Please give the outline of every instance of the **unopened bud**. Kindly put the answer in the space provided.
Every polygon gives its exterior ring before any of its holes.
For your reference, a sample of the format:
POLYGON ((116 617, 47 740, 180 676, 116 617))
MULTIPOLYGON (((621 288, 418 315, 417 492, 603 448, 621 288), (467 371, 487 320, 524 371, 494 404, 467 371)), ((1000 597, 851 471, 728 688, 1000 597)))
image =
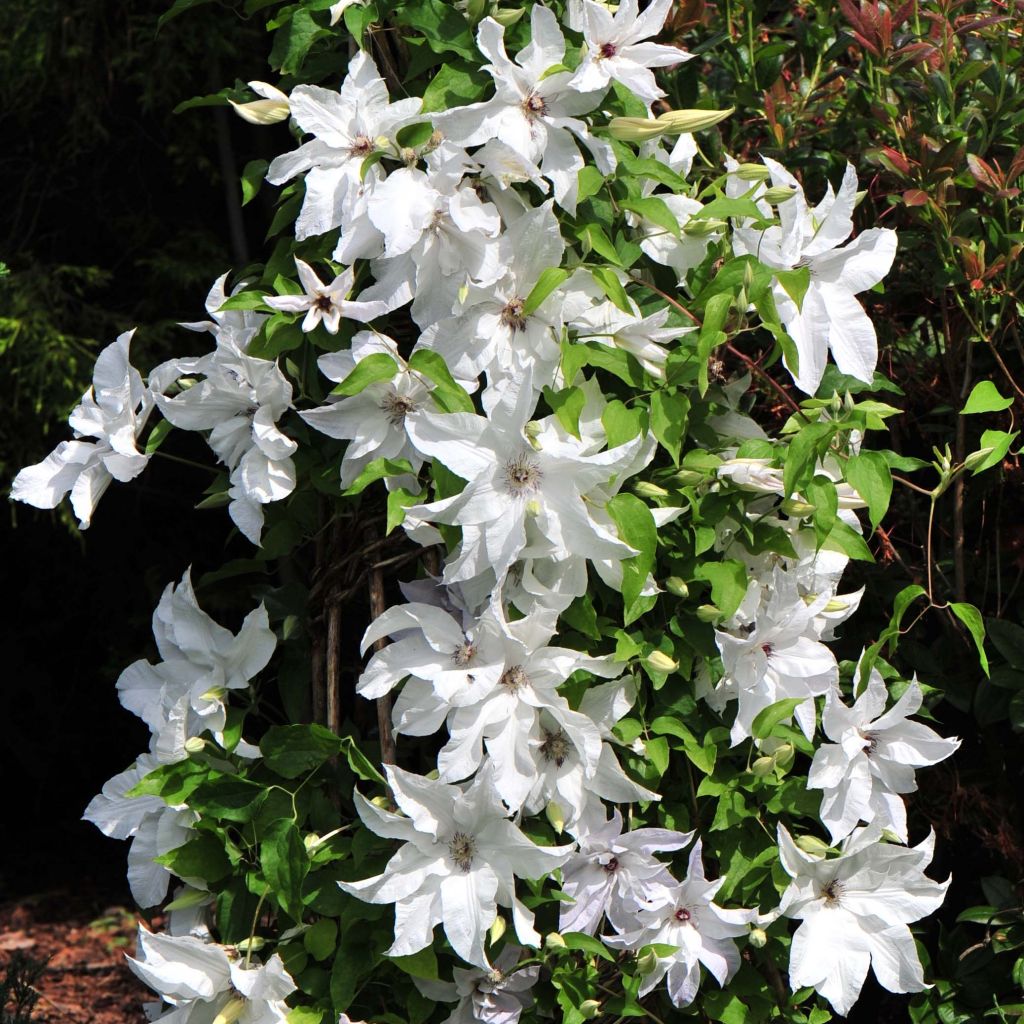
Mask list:
POLYGON ((525 13, 525 7, 521 7, 513 9, 497 9, 492 11, 490 15, 493 19, 503 26, 508 27, 519 21, 525 13))
POLYGON ((189 737, 184 744, 184 749, 187 754, 197 754, 202 752, 206 746, 206 742, 200 737, 189 737))
POLYGON ((787 515, 802 518, 812 514, 815 510, 815 506, 807 502, 791 498, 783 501, 781 505, 782 511, 787 515))
POLYGON ((824 612, 831 613, 836 613, 844 611, 849 608, 849 602, 837 598, 833 598, 828 601, 823 610, 824 612))
POLYGON ((727 228, 727 222, 714 218, 706 218, 702 219, 690 219, 682 228, 682 233, 690 237, 706 237, 721 232, 727 228))
POLYGON ((795 840, 797 847, 807 853, 817 856, 824 856, 830 848, 829 845, 822 840, 814 836, 808 835, 804 835, 795 840))
POLYGON ((567 948, 564 940, 560 933, 556 932, 552 932, 547 934, 544 940, 544 948, 553 951, 567 948))
POLYGON ((702 482, 707 475, 698 471, 689 469, 681 469, 672 475, 669 479, 672 483, 681 486, 691 486, 702 482))
POLYGON ((373 140, 374 148, 377 149, 389 149, 391 145, 391 141, 386 135, 380 135, 373 140))
POLYGON ((507 928, 507 923, 505 918, 499 913, 495 918, 489 930, 488 936, 490 945, 494 945, 499 941, 505 933, 507 928))
POLYGON ((378 795, 371 798, 370 802, 374 805, 382 809, 389 809, 389 802, 388 798, 382 795, 378 795))
POLYGON ((646 498, 652 498, 667 497, 669 492, 664 488, 649 481, 639 481, 633 484, 632 489, 638 496, 646 498))
POLYGON ((795 755, 795 747, 790 743, 782 743, 774 752, 773 757, 777 765, 781 768, 786 768, 793 762, 795 755))
POLYGON ((785 202, 792 198, 796 193, 796 189, 790 186, 771 186, 760 197, 769 203, 775 205, 785 202))
POLYGON ((766 181, 770 174, 768 167, 762 164, 750 163, 742 163, 734 170, 729 173, 744 181, 753 182, 766 181))
POLYGON ((712 623, 718 621, 722 616, 721 610, 712 604, 702 604, 696 610, 696 615, 699 620, 706 623, 712 623))
POLYGON ((665 589, 670 593, 677 597, 684 599, 689 596, 689 591, 686 582, 680 578, 675 576, 671 576, 664 581, 665 589))
POLYGON ((967 470, 972 470, 983 462, 991 453, 995 449, 992 447, 985 447, 969 454, 965 459, 964 465, 967 470))
POLYGON ((236 947, 240 952, 245 953, 257 952, 265 946, 266 940, 260 936, 252 936, 254 937, 244 939, 237 943, 236 947))
POLYGON ((750 930, 749 941, 754 948, 761 949, 767 944, 767 933, 759 927, 755 927, 750 930))
POLYGON ((242 1014, 246 1006, 246 999, 239 997, 229 1000, 213 1020, 213 1024, 234 1024, 242 1014))
POLYGON ((236 114, 249 123, 257 125, 267 125, 282 122, 290 116, 290 107, 287 100, 261 99, 246 103, 239 103, 229 100, 236 114))
POLYGON ((636 972, 641 976, 645 976, 650 974, 658 967, 658 957, 653 949, 649 949, 637 959, 636 968, 636 972))
POLYGON ((600 1013, 601 1005, 598 1000, 588 999, 580 1003, 579 1010, 584 1019, 589 1020, 596 1018, 600 1013))
POLYGON ((537 451, 541 450, 541 444, 538 438, 541 430, 541 424, 535 420, 531 420, 524 426, 524 434, 529 444, 537 451))
POLYGON ((321 837, 316 833, 309 833, 303 837, 303 843, 307 853, 311 853, 321 844, 321 837))
POLYGON ((557 801, 552 800, 547 803, 545 810, 545 815, 548 821, 559 836, 563 831, 565 823, 564 813, 557 801))
POLYGON ((755 776, 762 777, 766 776, 773 772, 776 766, 776 759, 772 756, 764 756, 756 758, 751 766, 751 771, 755 776))
POLYGON ((661 651, 655 650, 646 656, 645 661, 646 665, 652 670, 659 673, 670 673, 675 671, 679 668, 679 663, 668 655, 661 651))
POLYGON ((655 118, 623 117, 613 118, 609 124, 609 131, 613 138, 629 142, 646 141, 664 135, 676 135, 698 131, 713 126, 731 115, 735 107, 722 111, 693 109, 669 111, 655 118))

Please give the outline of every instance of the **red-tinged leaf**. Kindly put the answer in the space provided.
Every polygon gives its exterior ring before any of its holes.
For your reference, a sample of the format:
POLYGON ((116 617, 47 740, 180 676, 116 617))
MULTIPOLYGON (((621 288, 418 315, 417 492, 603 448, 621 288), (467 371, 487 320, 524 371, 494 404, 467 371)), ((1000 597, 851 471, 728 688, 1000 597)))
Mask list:
POLYGON ((1006 177, 1007 182, 1014 181, 1024 173, 1024 145, 1014 155, 1009 166, 1006 177))
POLYGON ((1021 193, 1021 189, 1014 187, 1010 188, 1003 188, 996 191, 994 195, 995 198, 1014 198, 1021 193))
POLYGON ((1001 173, 994 169, 980 157, 974 154, 967 154, 967 160, 968 168, 971 174, 981 187, 998 190, 1004 187, 1004 182, 1001 173))
POLYGON ((880 155, 897 171, 905 175, 910 173, 912 166, 911 161, 897 150, 887 146, 883 146, 880 155))
POLYGON ((909 189, 902 194, 902 198, 905 205, 911 207, 918 207, 926 205, 929 199, 928 195, 923 191, 919 189, 909 189))

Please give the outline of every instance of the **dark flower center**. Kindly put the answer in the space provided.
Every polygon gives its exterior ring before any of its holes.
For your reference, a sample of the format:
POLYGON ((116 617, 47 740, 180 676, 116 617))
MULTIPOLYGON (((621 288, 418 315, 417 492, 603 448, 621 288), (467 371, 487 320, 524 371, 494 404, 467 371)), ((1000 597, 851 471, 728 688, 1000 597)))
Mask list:
POLYGON ((476 842, 474 837, 458 830, 453 835, 449 842, 449 853, 455 864, 464 872, 468 872, 472 865, 476 850, 476 842))
POLYGON ((500 316, 501 323, 505 326, 510 328, 514 331, 522 331, 526 328, 527 318, 524 314, 524 299, 517 296, 508 302, 502 310, 500 316))
POLYGON ((615 57, 617 53, 617 49, 615 45, 609 42, 605 42, 600 48, 600 57, 604 59, 609 59, 615 57))

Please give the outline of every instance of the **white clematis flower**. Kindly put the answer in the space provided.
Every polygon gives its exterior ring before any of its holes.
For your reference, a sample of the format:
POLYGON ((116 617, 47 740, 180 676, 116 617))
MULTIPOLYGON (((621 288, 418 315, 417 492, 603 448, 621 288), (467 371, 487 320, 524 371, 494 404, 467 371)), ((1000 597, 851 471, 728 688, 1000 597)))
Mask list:
POLYGON ((141 907, 155 906, 165 899, 171 875, 167 868, 155 862, 155 858, 176 849, 187 841, 193 824, 198 816, 184 805, 169 805, 158 796, 132 796, 127 795, 145 776, 160 765, 153 755, 143 755, 132 767, 108 780, 100 794, 92 799, 83 814, 83 819, 92 822, 107 837, 132 840, 128 856, 128 880, 133 897, 141 907))
POLYGON ((291 406, 292 386, 274 361, 249 356, 240 345, 237 331, 215 330, 217 350, 203 357, 170 361, 153 371, 166 385, 178 378, 203 377, 174 398, 159 393, 155 398, 165 418, 175 426, 187 430, 209 430, 208 443, 230 472, 229 513, 239 530, 254 544, 259 544, 264 519, 261 505, 286 498, 294 488, 296 480, 292 457, 298 445, 277 428, 277 421, 291 406))
POLYGON ((656 828, 642 828, 622 833, 622 815, 616 809, 607 821, 590 822, 578 832, 579 850, 564 867, 562 890, 575 901, 560 905, 559 931, 578 931, 594 935, 606 914, 615 929, 626 931, 634 926, 633 915, 658 896, 661 888, 669 888, 676 884, 666 865, 652 855, 657 852, 671 852, 683 849, 691 842, 694 834, 656 828))
POLYGON ((853 231, 851 215, 857 200, 857 179, 852 165, 848 165, 838 195, 829 186, 823 200, 810 210, 799 182, 778 163, 765 157, 773 185, 791 188, 794 196, 778 205, 780 224, 761 231, 740 226, 734 230, 733 243, 736 254, 752 254, 768 267, 785 270, 807 267, 811 278, 800 308, 777 281, 772 289, 780 315, 800 355, 798 372, 788 366, 798 389, 813 395, 820 382, 830 349, 840 371, 866 382, 872 381, 877 359, 877 340, 875 329, 855 295, 873 287, 888 273, 896 253, 897 239, 894 230, 873 228, 862 233, 847 245, 840 247, 853 231))
MULTIPOLYGON (((326 405, 300 412, 300 416, 314 428, 331 437, 349 441, 341 465, 341 486, 348 488, 369 463, 379 458, 408 460, 415 474, 424 461, 409 439, 408 425, 434 405, 429 397, 430 385, 420 375, 410 370, 399 354, 394 340, 377 332, 363 331, 353 337, 350 350, 319 356, 318 366, 329 379, 340 383, 367 357, 377 354, 390 355, 396 363, 395 374, 391 380, 375 381, 355 395, 329 401, 326 405)), ((389 486, 415 486, 415 482, 406 475, 386 480, 389 486)))
POLYGON ((491 63, 483 67, 494 79, 497 94, 490 100, 453 109, 434 117, 434 122, 449 140, 460 146, 476 146, 499 138, 531 164, 539 165, 541 174, 552 183, 556 202, 571 214, 575 214, 579 172, 584 165, 576 138, 589 148, 601 173, 611 174, 617 164, 610 145, 593 137, 578 116, 596 108, 603 90, 582 93, 570 84, 571 71, 547 72, 564 61, 566 42, 553 13, 538 3, 531 10, 531 42, 511 61, 504 48, 504 27, 488 16, 479 25, 476 44, 491 63))
POLYGON ((569 0, 569 19, 571 27, 584 35, 587 52, 569 84, 583 92, 603 90, 614 80, 618 80, 648 105, 666 94, 656 84, 651 68, 673 66, 692 59, 692 55, 674 47, 645 41, 660 33, 674 0, 652 0, 640 14, 637 0, 621 0, 613 17, 607 6, 594 0, 569 0))
POLYGON ((177 587, 171 584, 165 589, 153 617, 153 630, 162 661, 155 666, 142 659, 125 669, 116 683, 122 705, 143 720, 152 731, 151 752, 164 764, 186 758, 185 741, 206 731, 219 734, 226 724, 225 696, 230 690, 248 688, 253 677, 265 668, 275 650, 277 637, 269 627, 267 612, 262 605, 247 615, 237 635, 215 622, 198 606, 188 569, 177 587))
POLYGON ((566 559, 572 556, 620 561, 634 552, 591 515, 583 496, 615 479, 617 483, 640 468, 635 457, 647 444, 641 435, 611 450, 583 455, 584 443, 576 439, 546 441, 538 450, 527 439, 524 427, 536 401, 529 376, 518 382, 509 382, 487 418, 465 413, 438 415, 427 413, 408 429, 415 445, 424 455, 438 460, 469 483, 457 496, 411 509, 412 513, 428 521, 457 524, 464 530, 459 556, 445 568, 445 582, 467 580, 492 570, 500 582, 520 554, 566 559))
POLYGON ((75 440, 61 442, 43 462, 23 469, 16 475, 11 492, 12 498, 43 509, 53 509, 70 491, 72 507, 82 529, 88 528, 97 503, 112 480, 128 483, 145 469, 150 456, 138 449, 137 441, 153 408, 152 395, 129 360, 129 347, 134 330, 121 335, 101 352, 95 365, 92 385, 69 417, 69 424, 77 435, 75 440))
POLYGON ((296 257, 295 264, 304 293, 299 295, 265 296, 265 304, 282 312, 305 313, 301 329, 306 333, 313 331, 321 322, 329 333, 337 335, 342 318, 365 323, 394 309, 400 302, 390 304, 384 300, 370 301, 348 300, 348 296, 354 284, 354 271, 348 266, 328 284, 324 284, 310 265, 296 257))
POLYGON ((604 936, 605 943, 611 947, 635 950, 654 943, 675 946, 677 951, 659 959, 654 971, 645 978, 640 989, 641 997, 651 991, 664 979, 673 1004, 680 1008, 692 1003, 698 991, 701 963, 723 987, 740 966, 740 955, 734 939, 747 934, 757 911, 742 909, 723 909, 712 901, 725 879, 707 881, 702 864, 702 842, 698 840, 691 851, 687 875, 683 882, 663 890, 653 904, 635 912, 633 929, 616 936, 604 936))
MULTIPOLYGON (((289 100, 292 117, 299 128, 315 137, 291 153, 278 156, 269 167, 267 180, 278 186, 306 171, 304 200, 296 225, 296 236, 299 240, 340 227, 344 238, 346 228, 354 218, 358 201, 363 191, 362 168, 366 158, 383 146, 398 152, 394 137, 400 128, 415 120, 423 102, 417 97, 390 103, 387 88, 369 54, 360 50, 349 63, 348 72, 339 93, 314 85, 299 85, 292 90, 289 100)), ((366 176, 370 187, 381 175, 380 168, 373 167, 366 176)))
POLYGON ((873 667, 865 690, 849 709, 834 690, 827 695, 821 728, 834 743, 823 744, 816 750, 808 775, 808 789, 824 789, 820 818, 829 830, 833 844, 848 835, 860 821, 873 822, 908 842, 906 808, 900 794, 917 791, 914 768, 935 764, 953 754, 960 744, 960 740, 943 738, 925 724, 906 720, 922 706, 921 688, 914 679, 894 706, 885 712, 887 690, 880 673, 873 667))
POLYGON ((566 863, 572 847, 537 847, 511 822, 494 788, 494 780, 488 771, 480 772, 469 787, 460 787, 424 778, 385 764, 388 781, 402 815, 380 809, 356 792, 357 811, 368 828, 380 836, 405 841, 381 875, 358 882, 338 882, 343 891, 367 902, 382 904, 395 903, 395 940, 387 955, 410 955, 432 944, 434 926, 441 924, 452 947, 462 959, 486 970, 489 965, 483 942, 500 906, 511 907, 517 937, 523 945, 537 946, 541 940, 533 925, 533 915, 515 896, 515 878, 537 879, 566 863))
POLYGON ((284 1024, 290 1010, 284 1000, 297 988, 277 953, 264 964, 241 961, 223 947, 189 935, 175 936, 151 932, 140 925, 137 956, 127 958, 130 969, 160 996, 171 1009, 155 1018, 171 1024, 210 1024, 215 1021, 229 1021, 241 1024, 284 1024))
POLYGON ((938 884, 922 873, 933 857, 934 833, 917 846, 909 849, 879 842, 881 828, 876 824, 855 830, 844 843, 840 857, 818 858, 799 849, 783 826, 778 827, 781 864, 793 880, 782 896, 779 913, 801 921, 792 941, 789 974, 792 990, 811 985, 844 1017, 853 1008, 870 966, 880 984, 890 992, 916 992, 927 988, 909 924, 931 914, 942 904, 950 879, 938 884))
MULTIPOLYGON (((815 617, 828 603, 829 595, 822 595, 809 604, 803 600, 791 575, 778 568, 773 572, 767 598, 752 617, 755 626, 739 629, 738 634, 716 629, 716 641, 723 658, 723 677, 718 690, 718 706, 733 697, 738 698, 739 708, 731 732, 733 746, 750 736, 753 720, 760 711, 786 698, 807 698, 793 710, 795 718, 807 738, 813 738, 816 721, 814 698, 828 693, 838 680, 838 667, 833 653, 819 641, 819 625, 815 617)), ((753 580, 750 593, 760 601, 761 585, 753 580)))

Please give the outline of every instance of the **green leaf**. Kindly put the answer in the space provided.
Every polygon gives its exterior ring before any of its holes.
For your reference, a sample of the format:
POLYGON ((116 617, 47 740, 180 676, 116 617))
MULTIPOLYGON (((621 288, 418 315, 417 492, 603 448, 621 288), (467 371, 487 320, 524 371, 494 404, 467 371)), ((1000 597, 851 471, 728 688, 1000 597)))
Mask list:
POLYGON ((417 0, 416 4, 407 4, 398 15, 401 24, 412 26, 424 37, 432 50, 437 53, 453 52, 469 60, 477 59, 477 52, 468 22, 452 5, 444 0, 417 0))
POLYGON ((579 239, 584 243, 584 252, 594 251, 615 266, 622 266, 622 262, 614 245, 600 226, 594 223, 588 223, 583 226, 579 239))
POLYGON ((145 445, 145 454, 150 455, 157 451, 174 427, 168 420, 159 420, 154 426, 147 437, 145 445))
POLYGON ((619 160, 619 169, 634 177, 645 177, 664 185, 677 193, 686 191, 687 183, 685 179, 665 164, 655 158, 639 158, 630 156, 619 160))
POLYGON ((326 728, 317 724, 295 724, 270 727, 260 742, 260 749, 268 768, 286 779, 293 779, 315 769, 342 751, 343 740, 326 728))
POLYGON ((746 593, 749 581, 746 568, 743 563, 735 560, 727 560, 716 562, 703 562, 697 568, 695 577, 711 583, 712 601, 725 618, 732 616, 738 608, 746 593))
POLYGON ((331 395, 352 396, 363 391, 366 387, 375 382, 391 380, 398 371, 398 367, 391 355, 387 353, 375 353, 361 359, 345 379, 332 390, 331 395))
POLYGON ((659 227, 678 239, 681 234, 680 226, 677 218, 664 200, 655 196, 640 199, 619 201, 619 205, 622 209, 635 213, 659 227))
POLYGON ((791 439, 786 456, 783 475, 784 493, 787 498, 804 489, 815 473, 818 460, 824 455, 837 429, 834 422, 810 423, 800 429, 791 439))
POLYGON ((242 206, 247 205, 258 193, 265 179, 265 175, 269 165, 267 161, 262 159, 257 159, 248 162, 243 169, 241 177, 242 206))
POLYGON ((634 311, 631 303, 617 275, 610 268, 600 267, 590 268, 591 274, 595 281, 609 300, 618 308, 629 315, 633 315, 634 311))
POLYGON ((341 737, 342 747, 349 765, 357 777, 365 781, 372 781, 386 786, 387 782, 385 778, 358 746, 352 736, 341 737))
POLYGON ((727 291, 710 296, 704 308, 704 318, 697 337, 697 358, 699 365, 698 390, 702 398, 706 393, 709 385, 708 370, 708 361, 714 349, 726 341, 726 335, 723 329, 733 304, 733 295, 727 291))
POLYGON ((396 133, 396 141, 400 147, 414 149, 429 141, 434 131, 433 125, 428 121, 424 121, 406 125, 396 133))
POLYGON ((640 498, 628 493, 619 493, 608 502, 606 508, 618 528, 620 538, 639 552, 622 562, 623 573, 622 592, 625 609, 625 624, 631 622, 640 593, 654 567, 657 542, 657 531, 651 511, 640 498))
POLYGON ((791 718, 795 709, 808 698, 802 697, 781 700, 764 709, 755 716, 751 726, 752 736, 756 739, 764 739, 770 736, 777 725, 791 718))
POLYGON ((577 202, 581 204, 587 199, 599 193, 604 186, 605 180, 603 176, 597 168, 588 164, 581 169, 578 176, 578 187, 577 202))
POLYGON ((643 416, 641 410, 628 407, 616 399, 608 403, 602 414, 602 424, 606 432, 607 444, 609 449, 615 448, 631 440, 644 430, 643 416))
POLYGON ((567 948, 571 950, 583 952, 614 963, 615 958, 599 939, 587 934, 578 932, 563 932, 561 934, 567 948))
POLYGON ((200 784, 191 794, 188 801, 189 807, 205 817, 213 817, 236 822, 245 822, 250 820, 258 809, 257 803, 266 791, 264 787, 236 776, 212 778, 200 784))
POLYGON ((996 430, 985 430, 979 441, 979 451, 991 449, 983 459, 971 466, 972 475, 976 475, 1002 463, 1008 451, 1010 446, 1017 437, 1019 432, 1010 433, 996 430))
MULTIPOLYGON (((405 459, 394 460, 383 458, 378 458, 370 462, 357 477, 350 487, 343 492, 344 496, 349 496, 361 493, 371 484, 383 479, 412 473, 412 465, 405 459)), ((334 472, 338 470, 335 465, 334 472)))
POLYGON ((195 7, 203 5, 213 1, 211 0, 175 0, 171 7, 160 16, 157 21, 157 30, 161 29, 167 22, 177 17, 181 14, 195 7))
POLYGON ((302 883, 309 869, 309 859, 301 835, 291 819, 280 819, 271 826, 260 845, 260 864, 265 878, 281 907, 296 921, 301 921, 304 909, 302 898, 302 883))
POLYGON ((405 973, 412 977, 432 981, 438 979, 438 965, 435 951, 430 945, 412 955, 389 957, 390 961, 405 973))
POLYGON ((678 466, 682 443, 685 434, 690 406, 690 401, 684 393, 671 392, 664 388, 654 392, 651 397, 650 412, 650 428, 659 442, 672 458, 674 464, 678 466))
POLYGON ((444 412, 474 412, 475 408, 471 397, 453 378, 445 361, 438 353, 428 349, 420 349, 413 353, 408 363, 409 369, 423 375, 435 385, 431 395, 444 412))
POLYGON ((535 312, 548 296, 568 278, 568 270, 558 267, 550 267, 542 271, 536 283, 524 300, 522 312, 524 316, 528 316, 535 312))
POLYGON ((262 310, 267 308, 264 303, 266 297, 265 293, 253 291, 243 291, 229 297, 223 302, 218 311, 239 310, 262 310))
POLYGON ((1003 411, 1013 405, 1013 397, 1003 397, 998 390, 994 382, 985 379, 974 386, 960 415, 980 414, 1003 411))
POLYGON ((873 562, 874 558, 863 536, 841 519, 837 519, 822 547, 831 550, 839 551, 856 560, 873 562))
POLYGON ((1017 624, 1003 619, 987 618, 987 635, 1004 659, 1015 669, 1024 670, 1024 628, 1017 624))
POLYGON ((887 511, 891 497, 893 484, 890 466, 884 455, 875 451, 863 451, 859 454, 853 456, 846 462, 845 475, 847 481, 867 503, 870 522, 873 529, 877 527, 887 511))
POLYGON ((810 267, 801 267, 791 270, 773 270, 774 275, 788 296, 793 300, 798 310, 802 310, 802 304, 810 282, 810 267))
POLYGON ((295 10, 292 16, 275 34, 269 60, 270 66, 284 75, 296 74, 300 70, 308 52, 318 38, 332 34, 332 31, 317 24, 309 10, 302 8, 295 10))
POLYGON ((334 951, 337 945, 338 931, 338 922, 330 918, 320 918, 303 934, 303 945, 307 952, 316 960, 326 960, 334 951))
POLYGON ((191 878, 201 879, 206 882, 216 882, 228 875, 231 870, 231 865, 221 840, 212 832, 203 830, 197 833, 185 844, 165 854, 154 858, 155 862, 165 866, 176 875, 184 880, 191 878))
POLYGON ((470 104, 482 99, 487 91, 488 78, 473 65, 457 62, 442 64, 424 91, 422 112, 425 114, 470 104))
POLYGON ((838 505, 838 496, 834 481, 824 475, 818 474, 807 484, 806 493, 807 500, 814 506, 813 521, 817 546, 821 546, 829 535, 837 519, 838 505))
POLYGON ((579 420, 586 401, 586 396, 581 388, 572 386, 557 392, 545 385, 543 392, 545 399, 561 425, 574 437, 580 438, 579 420))
POLYGON ((404 522, 406 509, 421 502, 424 498, 424 494, 414 494, 403 488, 396 488, 388 493, 387 500, 386 535, 390 533, 404 522))
POLYGON ((986 676, 990 675, 988 658, 984 649, 985 627, 981 613, 976 607, 969 603, 953 602, 948 605, 955 616, 965 625, 974 641, 978 654, 980 665, 986 676))

